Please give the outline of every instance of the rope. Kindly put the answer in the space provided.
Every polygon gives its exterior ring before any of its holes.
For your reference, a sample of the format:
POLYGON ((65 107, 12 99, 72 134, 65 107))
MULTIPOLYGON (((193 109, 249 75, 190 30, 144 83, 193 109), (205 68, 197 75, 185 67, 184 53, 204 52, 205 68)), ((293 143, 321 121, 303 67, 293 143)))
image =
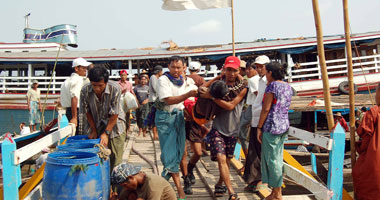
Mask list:
POLYGON ((98 155, 101 159, 106 160, 108 160, 110 155, 111 155, 111 150, 107 148, 106 148, 101 144, 97 144, 94 146, 99 148, 99 152, 98 155))
POLYGON ((64 35, 62 35, 59 48, 57 52, 56 58, 52 73, 48 87, 47 93, 46 94, 45 101, 42 107, 41 121, 42 119, 41 127, 45 124, 44 115, 45 110, 48 96, 50 89, 53 77, 53 75, 55 71, 58 60, 58 57, 62 46, 63 36, 64 35))
MULTIPOLYGON (((351 41, 353 42, 356 54, 359 59, 358 58, 359 62, 362 72, 363 76, 365 80, 368 92, 369 93, 371 102, 373 106, 375 105, 374 100, 372 94, 370 90, 370 87, 366 78, 366 76, 364 72, 364 69, 362 65, 361 58, 360 60, 358 49, 355 41, 351 41)), ((351 27, 350 25, 350 36, 352 32, 351 27)))

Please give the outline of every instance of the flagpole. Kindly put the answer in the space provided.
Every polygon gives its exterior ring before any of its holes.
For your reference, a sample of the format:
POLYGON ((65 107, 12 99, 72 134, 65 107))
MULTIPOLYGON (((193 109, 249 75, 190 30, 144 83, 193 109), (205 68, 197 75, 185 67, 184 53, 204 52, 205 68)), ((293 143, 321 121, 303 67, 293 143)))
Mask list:
POLYGON ((350 33, 349 21, 348 6, 348 2, 347 0, 343 0, 344 21, 345 35, 346 40, 347 64, 348 72, 349 94, 349 99, 350 105, 349 103, 350 111, 350 136, 351 158, 351 162, 352 168, 353 168, 356 162, 356 158, 355 137, 355 108, 354 101, 355 103, 354 90, 353 74, 352 55, 352 51, 350 33))
POLYGON ((325 54, 324 50, 323 37, 321 21, 320 17, 318 0, 312 0, 314 16, 316 29, 317 39, 317 44, 319 60, 322 75, 323 85, 324 97, 326 113, 326 116, 328 124, 329 131, 333 131, 332 130, 334 126, 334 122, 331 105, 330 89, 329 84, 327 70, 325 59, 325 54))
POLYGON ((235 46, 234 31, 234 11, 233 0, 231 0, 231 9, 232 25, 232 42, 233 56, 235 56, 235 46))

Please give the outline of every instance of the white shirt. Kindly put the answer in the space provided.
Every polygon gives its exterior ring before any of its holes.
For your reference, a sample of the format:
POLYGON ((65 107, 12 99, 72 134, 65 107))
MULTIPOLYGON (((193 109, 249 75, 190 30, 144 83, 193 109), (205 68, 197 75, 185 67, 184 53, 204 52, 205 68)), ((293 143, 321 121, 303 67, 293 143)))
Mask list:
MULTIPOLYGON (((165 98, 176 96, 179 96, 186 93, 192 89, 197 89, 197 88, 194 83, 194 80, 188 77, 182 86, 177 86, 172 83, 166 75, 162 75, 158 80, 157 87, 157 94, 160 101, 164 101, 165 98)), ((183 110, 184 106, 182 102, 177 104, 167 105, 163 109, 171 113, 176 107, 178 110, 183 110)))
POLYGON ((67 108, 71 107, 71 100, 73 97, 77 97, 78 101, 77 107, 79 108, 80 102, 80 92, 87 78, 85 77, 80 76, 76 73, 72 73, 70 78, 66 79, 63 84, 62 83, 61 90, 60 99, 62 107, 67 108))
POLYGON ((30 101, 35 101, 39 102, 40 100, 40 90, 38 88, 35 90, 31 88, 32 89, 29 89, 27 93, 27 97, 29 100, 30 101))
POLYGON ((31 127, 25 126, 24 126, 20 132, 20 135, 25 135, 31 133, 30 128, 31 127))
POLYGON ((252 105, 254 102, 256 98, 256 96, 255 92, 259 91, 258 90, 258 86, 260 77, 259 75, 256 75, 248 79, 248 91, 246 104, 248 105, 252 105))
POLYGON ((252 116, 251 127, 257 127, 259 121, 262 108, 262 104, 265 91, 267 84, 266 76, 265 75, 261 78, 259 78, 258 91, 257 97, 252 105, 252 116))

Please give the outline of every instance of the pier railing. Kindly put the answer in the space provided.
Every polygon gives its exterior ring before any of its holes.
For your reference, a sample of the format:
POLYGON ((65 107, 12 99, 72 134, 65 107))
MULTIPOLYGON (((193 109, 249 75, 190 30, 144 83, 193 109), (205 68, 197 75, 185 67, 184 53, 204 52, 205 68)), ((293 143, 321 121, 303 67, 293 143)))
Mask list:
POLYGON ((72 135, 75 131, 75 126, 72 124, 68 124, 66 120, 60 120, 59 129, 47 135, 42 138, 27 145, 19 149, 16 148, 16 142, 10 136, 6 136, 1 146, 2 152, 2 157, 3 173, 2 171, 3 179, 3 188, 2 199, 7 200, 24 199, 27 195, 38 183, 41 179, 43 175, 43 167, 40 168, 34 175, 31 180, 27 183, 19 190, 21 183, 21 169, 20 164, 35 155, 41 152, 45 148, 57 143, 67 136, 72 135))

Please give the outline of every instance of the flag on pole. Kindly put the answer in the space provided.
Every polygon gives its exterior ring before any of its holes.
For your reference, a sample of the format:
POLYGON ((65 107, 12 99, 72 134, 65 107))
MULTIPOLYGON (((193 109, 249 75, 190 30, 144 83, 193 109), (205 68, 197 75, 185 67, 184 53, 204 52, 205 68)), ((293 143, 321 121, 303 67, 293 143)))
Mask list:
POLYGON ((192 9, 197 9, 202 10, 207 9, 218 8, 222 8, 231 7, 231 0, 163 0, 163 2, 162 9, 167 10, 174 11, 178 11, 192 9))

